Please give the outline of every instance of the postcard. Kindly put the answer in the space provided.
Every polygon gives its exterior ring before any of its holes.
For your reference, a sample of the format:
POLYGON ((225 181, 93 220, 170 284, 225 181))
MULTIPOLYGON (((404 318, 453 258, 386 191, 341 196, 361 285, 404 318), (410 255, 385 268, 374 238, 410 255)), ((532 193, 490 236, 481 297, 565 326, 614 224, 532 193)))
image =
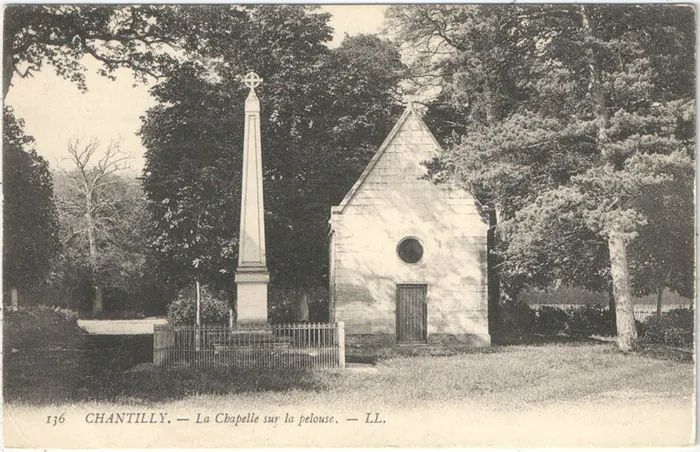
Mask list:
POLYGON ((695 328, 695 10, 686 4, 559 4, 171 5, 149 4, 9 4, 3 9, 3 445, 10 449, 283 448, 293 447, 406 448, 684 447, 696 443, 695 328))

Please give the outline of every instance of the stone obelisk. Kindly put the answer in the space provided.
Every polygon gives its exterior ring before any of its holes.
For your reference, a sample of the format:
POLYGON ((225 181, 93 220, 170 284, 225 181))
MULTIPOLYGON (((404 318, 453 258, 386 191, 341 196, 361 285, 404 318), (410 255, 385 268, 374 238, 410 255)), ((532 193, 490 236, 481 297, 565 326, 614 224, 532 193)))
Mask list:
POLYGON ((251 89, 245 102, 245 114, 242 183, 242 192, 240 226, 238 266, 235 273, 235 281, 237 285, 237 325, 245 327, 268 328, 267 313, 267 287, 269 275, 266 265, 262 169, 260 126, 260 104, 254 89, 263 81, 255 72, 250 72, 243 77, 243 83, 251 89))

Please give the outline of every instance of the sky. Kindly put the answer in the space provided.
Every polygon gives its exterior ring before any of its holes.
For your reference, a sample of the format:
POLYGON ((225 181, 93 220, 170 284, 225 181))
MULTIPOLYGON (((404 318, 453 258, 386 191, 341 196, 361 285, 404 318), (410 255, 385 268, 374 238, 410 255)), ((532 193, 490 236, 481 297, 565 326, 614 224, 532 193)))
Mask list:
MULTIPOLYGON (((5 102, 14 109, 16 116, 25 120, 25 133, 34 137, 37 152, 47 160, 52 170, 71 167, 65 157, 69 140, 98 138, 101 148, 105 149, 111 141, 120 141, 121 150, 131 156, 130 170, 139 174, 143 166, 145 149, 135 134, 141 124, 140 116, 154 103, 149 94, 147 85, 135 85, 129 69, 117 71, 117 80, 112 81, 96 74, 97 64, 87 57, 83 62, 87 68, 86 78, 88 92, 82 93, 75 84, 56 76, 52 68, 47 66, 30 78, 15 77, 5 102)), ((321 9, 332 14, 330 22, 335 32, 331 46, 339 45, 346 33, 351 36, 363 33, 378 33, 382 24, 384 13, 389 6, 383 5, 324 5, 321 9)))

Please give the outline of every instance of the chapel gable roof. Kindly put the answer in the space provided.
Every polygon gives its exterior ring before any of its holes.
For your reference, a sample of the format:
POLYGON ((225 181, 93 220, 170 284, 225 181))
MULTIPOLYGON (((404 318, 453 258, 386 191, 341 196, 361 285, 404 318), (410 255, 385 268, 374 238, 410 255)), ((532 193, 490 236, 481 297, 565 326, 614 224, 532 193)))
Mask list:
POLYGON ((430 130, 422 119, 420 114, 416 111, 413 102, 409 102, 405 110, 393 128, 357 180, 338 206, 332 209, 332 213, 343 213, 348 205, 356 195, 383 155, 390 145, 409 119, 413 117, 421 127, 432 139, 438 152, 442 151, 441 147, 430 130))

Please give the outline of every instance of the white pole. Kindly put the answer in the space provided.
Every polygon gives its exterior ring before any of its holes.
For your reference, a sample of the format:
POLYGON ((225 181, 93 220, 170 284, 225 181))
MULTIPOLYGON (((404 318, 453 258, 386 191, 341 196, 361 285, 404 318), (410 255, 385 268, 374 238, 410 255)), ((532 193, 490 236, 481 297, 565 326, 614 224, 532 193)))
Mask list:
POLYGON ((201 307, 201 296, 199 279, 197 277, 196 282, 196 326, 200 327, 201 307))
POLYGON ((199 279, 197 278, 195 283, 196 285, 196 323, 195 346, 195 351, 199 352, 200 348, 200 332, 199 327, 200 329, 201 307, 201 295, 199 279))
POLYGON ((18 290, 14 286, 11 290, 11 310, 14 311, 18 311, 19 307, 18 294, 18 290))

